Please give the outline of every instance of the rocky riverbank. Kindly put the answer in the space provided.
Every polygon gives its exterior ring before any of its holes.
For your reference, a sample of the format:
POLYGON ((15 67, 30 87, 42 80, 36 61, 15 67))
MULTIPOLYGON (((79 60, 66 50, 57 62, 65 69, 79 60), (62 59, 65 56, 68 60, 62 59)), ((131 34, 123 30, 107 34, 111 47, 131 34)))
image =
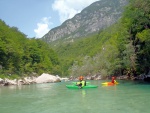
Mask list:
MULTIPOLYGON (((19 85, 17 86, 24 85, 34 84, 45 83, 52 83, 64 81, 71 81, 78 80, 78 77, 72 77, 66 78, 62 78, 57 75, 55 76, 56 75, 52 75, 44 73, 43 74, 37 77, 34 76, 30 77, 25 77, 22 79, 17 79, 11 80, 7 78, 3 79, 0 78, 0 86, 19 85)), ((128 80, 126 79, 135 80, 142 80, 150 82, 150 75, 141 75, 137 77, 131 76, 129 79, 129 77, 125 75, 123 76, 117 76, 116 79, 119 80, 128 80)), ((86 75, 84 79, 87 80, 102 80, 111 79, 111 77, 110 76, 106 77, 102 77, 101 75, 88 75, 87 77, 86 75)))
POLYGON ((64 81, 68 81, 70 79, 66 78, 60 78, 60 77, 56 75, 56 76, 44 73, 43 74, 37 77, 32 76, 34 77, 25 77, 22 79, 17 79, 11 80, 7 78, 3 79, 0 78, 0 85, 3 86, 16 85, 20 86, 21 85, 26 85, 40 83, 51 83, 64 81))

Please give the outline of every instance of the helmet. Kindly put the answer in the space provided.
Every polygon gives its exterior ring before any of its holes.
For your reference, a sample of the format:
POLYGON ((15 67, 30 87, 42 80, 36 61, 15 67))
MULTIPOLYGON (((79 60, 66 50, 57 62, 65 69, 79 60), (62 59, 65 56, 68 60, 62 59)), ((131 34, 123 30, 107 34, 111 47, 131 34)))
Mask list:
POLYGON ((113 79, 115 79, 114 75, 112 78, 113 79))
POLYGON ((81 76, 80 75, 79 80, 83 80, 84 78, 85 77, 81 76))

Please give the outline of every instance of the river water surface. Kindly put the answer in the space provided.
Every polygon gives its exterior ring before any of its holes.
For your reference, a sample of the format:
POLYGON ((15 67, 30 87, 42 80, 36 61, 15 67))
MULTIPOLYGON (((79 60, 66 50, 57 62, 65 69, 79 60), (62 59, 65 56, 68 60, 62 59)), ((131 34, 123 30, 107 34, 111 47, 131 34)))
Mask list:
POLYGON ((105 81, 89 81, 94 85, 98 85, 98 88, 92 89, 67 89, 65 85, 70 84, 72 83, 70 82, 51 83, 43 84, 34 84, 32 85, 18 86, 0 87, 0 113, 150 113, 150 84, 134 82, 130 81, 119 81, 120 84, 119 84, 115 86, 102 86, 101 83, 105 81))

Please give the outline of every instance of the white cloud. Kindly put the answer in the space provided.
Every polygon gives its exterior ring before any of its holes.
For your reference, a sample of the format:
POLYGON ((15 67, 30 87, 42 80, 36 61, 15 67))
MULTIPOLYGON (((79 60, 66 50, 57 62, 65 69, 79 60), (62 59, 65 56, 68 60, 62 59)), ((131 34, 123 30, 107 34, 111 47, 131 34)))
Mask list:
POLYGON ((80 12, 81 12, 82 8, 83 9, 92 3, 96 1, 99 1, 97 0, 55 0, 53 4, 52 5, 53 10, 55 10, 59 12, 60 20, 61 24, 62 23, 66 20, 71 18, 76 14, 80 12))
POLYGON ((37 27, 38 28, 34 29, 34 31, 36 34, 36 38, 41 38, 42 37, 50 30, 49 25, 53 24, 50 22, 50 17, 45 17, 41 19, 41 22, 37 23, 37 27))

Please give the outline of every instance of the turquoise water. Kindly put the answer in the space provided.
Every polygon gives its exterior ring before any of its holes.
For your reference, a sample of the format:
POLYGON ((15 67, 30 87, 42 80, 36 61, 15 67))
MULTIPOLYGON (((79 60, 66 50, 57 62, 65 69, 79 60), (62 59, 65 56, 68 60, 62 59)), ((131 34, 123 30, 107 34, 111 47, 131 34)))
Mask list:
POLYGON ((0 113, 111 113, 150 113, 149 107, 150 103, 150 84, 140 83, 129 81, 119 81, 120 83, 119 85, 113 86, 102 86, 101 83, 105 81, 89 81, 94 85, 98 85, 98 88, 92 89, 67 89, 65 85, 67 84, 71 84, 71 82, 52 83, 42 84, 27 85, 19 87, 17 86, 4 87, 0 87, 0 113))

